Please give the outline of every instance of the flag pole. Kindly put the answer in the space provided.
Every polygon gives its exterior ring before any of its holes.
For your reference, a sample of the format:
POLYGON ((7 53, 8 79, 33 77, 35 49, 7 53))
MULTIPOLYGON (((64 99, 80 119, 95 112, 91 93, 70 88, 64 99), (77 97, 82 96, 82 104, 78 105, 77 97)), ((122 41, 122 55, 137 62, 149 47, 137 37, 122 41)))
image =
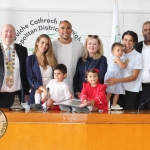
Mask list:
POLYGON ((120 42, 121 40, 120 27, 119 16, 119 12, 117 0, 114 0, 115 3, 114 4, 113 16, 112 27, 111 41, 111 45, 115 42, 120 42))

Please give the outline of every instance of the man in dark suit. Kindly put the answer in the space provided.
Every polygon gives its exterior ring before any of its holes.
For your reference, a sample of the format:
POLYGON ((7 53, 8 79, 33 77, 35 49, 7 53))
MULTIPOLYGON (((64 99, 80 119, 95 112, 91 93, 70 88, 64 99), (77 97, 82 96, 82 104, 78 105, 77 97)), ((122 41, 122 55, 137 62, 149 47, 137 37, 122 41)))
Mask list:
POLYGON ((0 108, 7 108, 11 107, 14 101, 14 96, 17 95, 20 97, 20 101, 21 100, 21 96, 22 90, 25 95, 23 97, 24 101, 26 101, 28 100, 29 88, 29 84, 26 75, 26 69, 25 64, 27 53, 27 48, 24 47, 20 45, 14 43, 14 41, 16 36, 15 27, 10 24, 6 24, 2 27, 1 34, 1 38, 2 42, 0 44, 0 108))
POLYGON ((150 109, 150 101, 146 102, 149 99, 150 99, 150 21, 146 21, 143 25, 142 28, 142 32, 144 37, 144 41, 142 41, 136 44, 135 47, 135 48, 138 52, 142 53, 143 58, 143 62, 142 77, 142 89, 143 89, 139 94, 139 107, 141 105, 141 107, 139 108, 142 109, 150 109), (144 104, 143 103, 145 102, 145 104, 144 104), (142 104, 144 105, 142 105, 141 104, 142 104))

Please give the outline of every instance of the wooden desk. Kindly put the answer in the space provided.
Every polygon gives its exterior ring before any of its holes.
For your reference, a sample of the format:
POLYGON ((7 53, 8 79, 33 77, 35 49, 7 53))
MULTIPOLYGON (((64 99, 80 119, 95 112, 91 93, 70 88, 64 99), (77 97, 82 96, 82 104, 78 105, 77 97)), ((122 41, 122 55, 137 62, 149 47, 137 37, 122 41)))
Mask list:
POLYGON ((8 123, 8 127, 6 132, 4 136, 0 140, 0 149, 5 150, 149 150, 150 148, 150 111, 143 111, 139 114, 133 113, 138 111, 126 111, 122 114, 112 114, 107 112, 103 113, 95 113, 85 114, 69 113, 57 111, 50 111, 42 113, 32 111, 28 113, 22 112, 11 112, 6 109, 1 109, 7 117, 8 123))

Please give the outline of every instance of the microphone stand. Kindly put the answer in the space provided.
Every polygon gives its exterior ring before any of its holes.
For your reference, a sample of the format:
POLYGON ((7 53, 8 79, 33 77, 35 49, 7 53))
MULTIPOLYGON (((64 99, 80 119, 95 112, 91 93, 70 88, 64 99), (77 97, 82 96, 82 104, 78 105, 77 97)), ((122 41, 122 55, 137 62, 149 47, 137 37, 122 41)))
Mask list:
POLYGON ((47 104, 47 102, 50 97, 49 96, 49 88, 47 88, 47 92, 48 92, 47 98, 45 102, 46 106, 46 108, 45 112, 47 112, 47 107, 48 109, 47 104))
POLYGON ((150 101, 150 99, 148 99, 148 100, 142 103, 138 108, 138 113, 139 115, 140 107, 149 101, 150 101))

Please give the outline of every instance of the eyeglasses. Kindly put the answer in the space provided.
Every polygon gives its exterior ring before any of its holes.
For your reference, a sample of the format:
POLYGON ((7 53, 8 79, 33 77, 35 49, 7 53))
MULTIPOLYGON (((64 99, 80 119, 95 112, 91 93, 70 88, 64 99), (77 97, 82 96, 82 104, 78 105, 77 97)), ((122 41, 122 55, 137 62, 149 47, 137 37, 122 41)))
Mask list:
POLYGON ((91 37, 98 38, 98 35, 88 35, 88 37, 91 37))

